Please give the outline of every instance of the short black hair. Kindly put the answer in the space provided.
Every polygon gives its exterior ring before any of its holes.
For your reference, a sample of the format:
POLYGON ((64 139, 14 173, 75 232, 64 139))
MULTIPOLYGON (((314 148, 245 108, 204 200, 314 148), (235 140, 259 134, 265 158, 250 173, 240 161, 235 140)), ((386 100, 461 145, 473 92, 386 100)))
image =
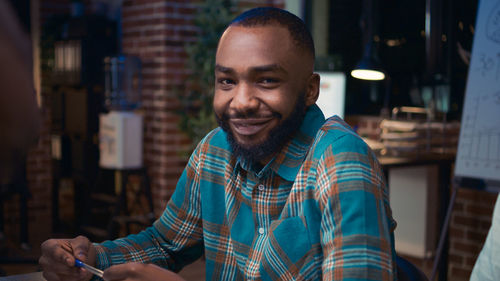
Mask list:
POLYGON ((305 23, 297 16, 285 10, 272 7, 258 7, 246 11, 241 14, 231 21, 228 27, 233 26, 253 27, 258 26, 263 26, 273 24, 277 24, 283 26, 288 30, 295 44, 312 55, 313 60, 315 57, 315 49, 312 37, 305 23))

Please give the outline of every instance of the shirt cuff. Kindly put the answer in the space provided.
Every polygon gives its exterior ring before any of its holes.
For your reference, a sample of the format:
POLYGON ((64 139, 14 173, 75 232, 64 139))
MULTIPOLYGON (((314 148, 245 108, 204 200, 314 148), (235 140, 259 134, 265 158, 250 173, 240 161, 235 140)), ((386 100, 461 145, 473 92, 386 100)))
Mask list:
POLYGON ((104 247, 97 243, 93 243, 96 253, 96 261, 95 259, 96 264, 96 268, 103 270, 107 268, 111 265, 111 263, 105 250, 104 247))

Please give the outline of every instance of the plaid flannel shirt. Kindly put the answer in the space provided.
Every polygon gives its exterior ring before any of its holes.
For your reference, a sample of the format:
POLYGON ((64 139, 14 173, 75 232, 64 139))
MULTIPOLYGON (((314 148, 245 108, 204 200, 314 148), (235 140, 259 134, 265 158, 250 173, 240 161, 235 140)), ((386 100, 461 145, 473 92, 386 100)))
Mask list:
POLYGON ((297 133, 265 167, 256 170, 248 163, 233 156, 224 131, 218 128, 206 136, 193 153, 162 216, 150 227, 138 234, 97 245, 97 266, 103 269, 113 264, 135 261, 156 264, 178 272, 183 266, 196 260, 204 253, 206 260, 206 280, 395 280, 395 255, 393 233, 395 222, 392 218, 383 173, 374 155, 365 143, 338 116, 326 120, 318 107, 314 105, 308 108, 304 121, 297 133))

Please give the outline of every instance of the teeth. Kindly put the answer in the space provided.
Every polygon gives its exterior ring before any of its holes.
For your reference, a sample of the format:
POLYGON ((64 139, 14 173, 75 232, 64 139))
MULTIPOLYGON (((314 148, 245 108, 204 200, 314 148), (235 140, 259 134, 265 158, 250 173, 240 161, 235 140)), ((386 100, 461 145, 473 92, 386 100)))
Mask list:
POLYGON ((263 122, 259 123, 251 123, 246 124, 244 123, 239 125, 244 126, 257 126, 265 123, 266 122, 263 122))
POLYGON ((267 122, 265 121, 263 122, 255 123, 253 122, 249 123, 243 122, 241 123, 237 122, 233 123, 233 128, 235 132, 241 135, 245 135, 247 136, 254 135, 258 133, 265 127, 267 122))

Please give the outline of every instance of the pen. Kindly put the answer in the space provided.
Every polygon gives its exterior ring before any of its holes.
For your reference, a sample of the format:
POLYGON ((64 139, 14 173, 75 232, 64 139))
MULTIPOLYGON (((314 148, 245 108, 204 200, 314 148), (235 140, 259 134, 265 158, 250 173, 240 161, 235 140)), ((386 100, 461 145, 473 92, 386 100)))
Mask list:
POLYGON ((75 266, 77 267, 84 268, 90 272, 102 278, 103 276, 103 271, 89 265, 75 258, 75 266))

